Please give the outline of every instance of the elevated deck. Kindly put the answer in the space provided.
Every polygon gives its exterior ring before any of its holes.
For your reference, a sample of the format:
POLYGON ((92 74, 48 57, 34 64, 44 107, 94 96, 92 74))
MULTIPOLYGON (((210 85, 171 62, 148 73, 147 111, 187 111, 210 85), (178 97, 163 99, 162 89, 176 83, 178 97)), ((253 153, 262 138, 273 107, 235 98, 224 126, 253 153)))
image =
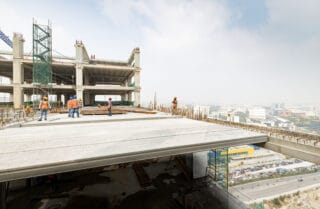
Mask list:
POLYGON ((137 114, 115 115, 111 117, 105 116, 88 116, 77 119, 70 119, 64 114, 62 115, 50 115, 47 122, 34 122, 26 124, 19 128, 8 128, 0 131, 0 182, 51 174, 97 167, 174 155, 197 152, 214 148, 259 143, 268 141, 266 135, 235 128, 183 118, 172 117, 164 114, 149 115, 137 114))

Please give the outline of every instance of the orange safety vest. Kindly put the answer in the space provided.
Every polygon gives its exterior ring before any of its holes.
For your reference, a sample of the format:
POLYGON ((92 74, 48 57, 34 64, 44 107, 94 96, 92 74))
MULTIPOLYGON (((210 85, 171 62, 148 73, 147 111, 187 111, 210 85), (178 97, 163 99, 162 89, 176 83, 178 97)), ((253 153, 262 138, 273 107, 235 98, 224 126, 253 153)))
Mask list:
POLYGON ((72 102, 72 108, 78 108, 79 107, 78 100, 77 99, 73 99, 72 102))
POLYGON ((47 110, 49 106, 47 101, 42 101, 41 104, 41 109, 47 110))
POLYGON ((111 104, 110 103, 112 102, 108 101, 107 108, 109 111, 111 108, 111 104))
POLYGON ((67 105, 68 109, 71 109, 72 107, 72 101, 70 100, 68 100, 67 105))
POLYGON ((173 101, 172 104, 173 108, 176 109, 177 107, 177 101, 173 101))

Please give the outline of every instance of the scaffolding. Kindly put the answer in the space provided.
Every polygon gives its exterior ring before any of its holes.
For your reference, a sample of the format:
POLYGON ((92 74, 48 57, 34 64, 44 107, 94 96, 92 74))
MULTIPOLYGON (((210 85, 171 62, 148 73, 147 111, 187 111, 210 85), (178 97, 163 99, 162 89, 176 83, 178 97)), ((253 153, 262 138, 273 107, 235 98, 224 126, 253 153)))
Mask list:
POLYGON ((225 148, 220 148, 212 150, 208 153, 208 162, 209 166, 214 172, 214 181, 223 188, 227 190, 228 192, 229 186, 229 148, 227 147, 225 148))
POLYGON ((34 19, 33 22, 33 84, 34 88, 33 93, 35 95, 49 96, 51 91, 52 81, 52 33, 51 24, 48 20, 48 25, 42 25, 38 24, 34 19))

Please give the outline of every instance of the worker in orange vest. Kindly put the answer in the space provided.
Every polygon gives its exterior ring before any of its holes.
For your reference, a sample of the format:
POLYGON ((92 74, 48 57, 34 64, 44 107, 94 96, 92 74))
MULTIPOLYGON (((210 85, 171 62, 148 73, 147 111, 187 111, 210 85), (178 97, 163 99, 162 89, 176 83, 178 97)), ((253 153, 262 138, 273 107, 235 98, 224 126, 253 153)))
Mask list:
POLYGON ((74 113, 76 113, 78 118, 79 118, 79 103, 77 99, 77 97, 75 94, 74 96, 71 103, 73 105, 71 105, 73 110, 72 117, 73 119, 74 117, 74 113))
POLYGON ((40 117, 38 121, 42 121, 42 120, 44 116, 44 120, 47 120, 47 116, 48 110, 49 109, 51 108, 50 103, 48 101, 47 97, 43 97, 43 98, 40 103, 39 106, 39 110, 40 108, 41 113, 40 117))
POLYGON ((112 98, 109 98, 107 105, 108 115, 111 116, 112 116, 112 98))
POLYGON ((173 101, 172 102, 172 113, 173 115, 177 114, 177 108, 178 104, 177 97, 174 97, 173 101))
POLYGON ((73 115, 72 102, 73 97, 71 95, 70 98, 67 103, 68 109, 68 116, 70 119, 71 115, 72 113, 73 115))

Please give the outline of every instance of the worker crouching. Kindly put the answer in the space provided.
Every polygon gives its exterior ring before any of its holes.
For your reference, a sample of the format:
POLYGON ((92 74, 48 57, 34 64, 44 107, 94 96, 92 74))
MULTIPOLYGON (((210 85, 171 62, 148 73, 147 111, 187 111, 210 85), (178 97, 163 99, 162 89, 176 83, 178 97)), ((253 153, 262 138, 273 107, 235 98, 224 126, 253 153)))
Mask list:
POLYGON ((40 113, 41 111, 40 117, 38 121, 42 121, 43 117, 45 121, 46 120, 47 120, 48 109, 52 108, 51 107, 48 101, 47 97, 43 97, 43 98, 40 103, 39 105, 40 113))

